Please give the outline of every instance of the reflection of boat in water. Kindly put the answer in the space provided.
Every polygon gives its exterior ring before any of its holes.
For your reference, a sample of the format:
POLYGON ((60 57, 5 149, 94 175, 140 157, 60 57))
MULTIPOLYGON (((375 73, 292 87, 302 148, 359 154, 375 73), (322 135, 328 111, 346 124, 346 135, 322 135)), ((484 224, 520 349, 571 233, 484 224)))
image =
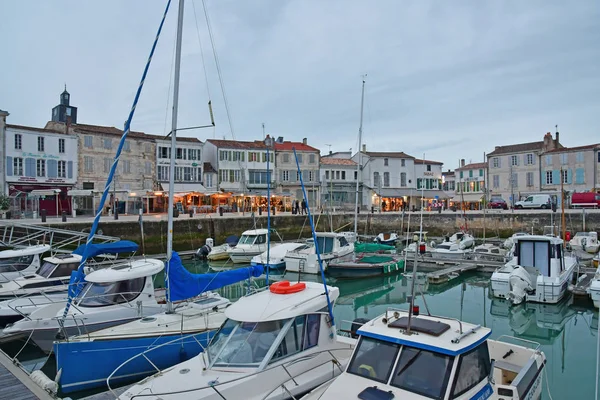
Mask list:
POLYGON ((555 340, 563 331, 568 321, 576 315, 577 311, 571 308, 572 298, 569 298, 556 304, 532 303, 527 302, 518 306, 511 306, 510 302, 506 299, 492 298, 490 306, 490 314, 495 317, 508 318, 510 327, 516 336, 529 340, 533 340, 545 344, 552 344, 555 340))

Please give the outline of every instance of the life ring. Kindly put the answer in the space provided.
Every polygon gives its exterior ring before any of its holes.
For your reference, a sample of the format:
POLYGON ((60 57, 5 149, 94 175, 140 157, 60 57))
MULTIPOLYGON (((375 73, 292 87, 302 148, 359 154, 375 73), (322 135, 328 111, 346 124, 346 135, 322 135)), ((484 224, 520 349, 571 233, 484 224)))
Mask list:
POLYGON ((306 288, 306 284, 301 282, 290 285, 290 281, 279 281, 281 282, 276 282, 270 285, 270 292, 277 294, 289 294, 296 293, 302 291, 306 288))

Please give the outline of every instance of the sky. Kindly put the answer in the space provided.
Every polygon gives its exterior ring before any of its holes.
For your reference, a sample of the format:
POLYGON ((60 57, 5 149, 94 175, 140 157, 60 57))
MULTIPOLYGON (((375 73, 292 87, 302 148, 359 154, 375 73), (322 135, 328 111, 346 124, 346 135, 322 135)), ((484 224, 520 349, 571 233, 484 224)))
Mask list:
MULTIPOLYGON (((454 169, 462 157, 468 162, 479 162, 496 146, 540 140, 558 124, 562 144, 569 147, 599 142, 600 90, 600 2, 593 0, 564 1, 556 0, 507 1, 344 0, 187 0, 185 6, 178 124, 180 128, 209 124, 208 101, 212 101, 216 128, 182 131, 182 136, 244 140, 262 140, 264 122, 266 134, 294 141, 305 139, 322 152, 358 150, 362 78, 366 74, 362 143, 371 151, 402 151, 416 157, 444 162, 444 169, 454 169), (207 10, 222 77, 220 82, 203 7, 207 10), (221 81, 225 90, 230 119, 226 111, 221 81)), ((122 127, 128 115, 167 0, 141 0, 67 1, 1 0, 0 108, 10 113, 7 123, 43 127, 66 84, 81 123, 122 127)), ((177 12, 178 1, 173 0, 132 122, 132 129, 160 135, 170 130, 177 12)))

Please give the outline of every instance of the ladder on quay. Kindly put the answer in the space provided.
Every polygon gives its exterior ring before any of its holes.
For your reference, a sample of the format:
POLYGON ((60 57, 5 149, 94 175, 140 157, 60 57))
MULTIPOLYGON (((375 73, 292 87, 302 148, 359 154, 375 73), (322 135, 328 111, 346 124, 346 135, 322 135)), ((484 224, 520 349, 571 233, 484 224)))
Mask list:
MULTIPOLYGON (((14 248, 22 248, 33 245, 42 244, 51 245, 51 253, 69 253, 81 244, 85 244, 89 233, 56 228, 28 224, 9 221, 0 221, 0 245, 5 247, 14 248)), ((98 244, 115 242, 121 239, 117 237, 96 234, 93 238, 92 242, 98 244)))

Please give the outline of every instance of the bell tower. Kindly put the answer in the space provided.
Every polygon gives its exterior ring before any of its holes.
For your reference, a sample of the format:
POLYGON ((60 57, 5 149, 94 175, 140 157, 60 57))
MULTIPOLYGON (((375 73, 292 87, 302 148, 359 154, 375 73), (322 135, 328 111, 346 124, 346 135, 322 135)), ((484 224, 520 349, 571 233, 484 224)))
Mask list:
POLYGON ((65 83, 65 88, 60 97, 60 104, 56 106, 52 109, 52 116, 51 120, 55 122, 59 122, 66 123, 69 118, 71 123, 77 124, 77 107, 70 106, 70 95, 67 89, 65 83))

